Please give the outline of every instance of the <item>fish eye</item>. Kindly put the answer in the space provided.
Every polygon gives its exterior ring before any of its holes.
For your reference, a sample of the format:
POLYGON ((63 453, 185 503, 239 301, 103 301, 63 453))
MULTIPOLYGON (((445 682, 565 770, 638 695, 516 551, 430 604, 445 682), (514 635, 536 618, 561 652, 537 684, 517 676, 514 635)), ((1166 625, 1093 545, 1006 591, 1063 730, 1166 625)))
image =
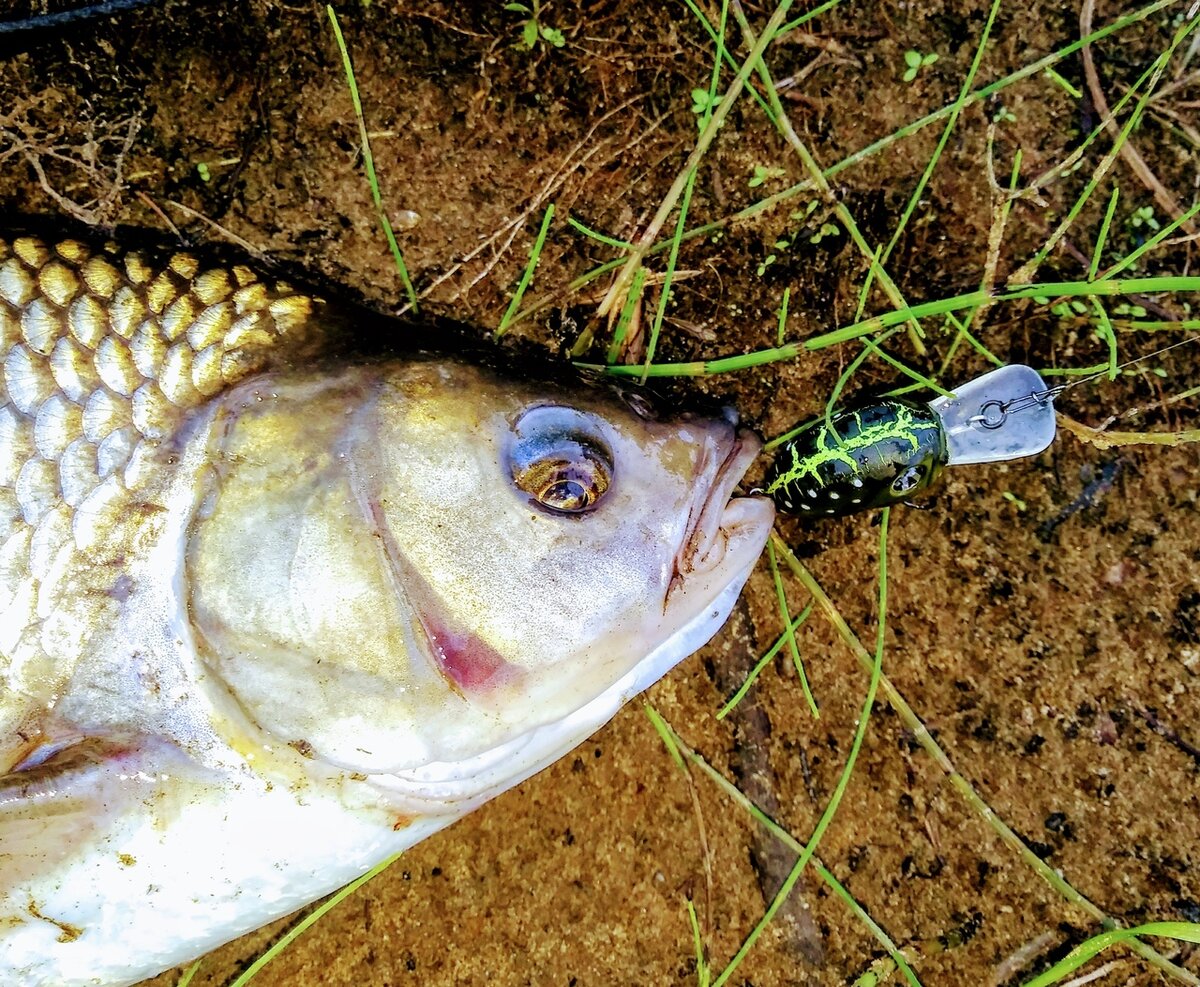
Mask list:
POLYGON ((893 493, 900 495, 907 493, 914 489, 920 482, 923 471, 921 466, 912 466, 903 471, 893 482, 891 486, 893 493))
POLYGON ((587 434, 581 427, 586 424, 586 416, 571 409, 555 408, 536 408, 524 415, 515 427, 516 437, 510 453, 510 469, 514 485, 543 508, 553 513, 576 515, 588 512, 597 505, 611 485, 613 472, 611 456, 598 437, 587 434))

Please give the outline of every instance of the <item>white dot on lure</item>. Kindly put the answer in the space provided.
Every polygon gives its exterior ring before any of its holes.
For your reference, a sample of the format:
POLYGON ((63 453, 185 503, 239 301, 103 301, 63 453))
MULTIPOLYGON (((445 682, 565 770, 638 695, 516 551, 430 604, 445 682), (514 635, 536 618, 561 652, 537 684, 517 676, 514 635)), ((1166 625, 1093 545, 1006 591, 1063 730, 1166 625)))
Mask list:
POLYGON ((805 495, 810 498, 814 498, 817 496, 817 492, 815 488, 809 488, 804 491, 805 495))
POLYGON ((840 495, 835 491, 829 491, 829 496, 831 500, 838 500, 840 495))
POLYGON ((856 476, 851 478, 851 484, 856 488, 860 488, 863 486, 863 482, 861 478, 856 476))

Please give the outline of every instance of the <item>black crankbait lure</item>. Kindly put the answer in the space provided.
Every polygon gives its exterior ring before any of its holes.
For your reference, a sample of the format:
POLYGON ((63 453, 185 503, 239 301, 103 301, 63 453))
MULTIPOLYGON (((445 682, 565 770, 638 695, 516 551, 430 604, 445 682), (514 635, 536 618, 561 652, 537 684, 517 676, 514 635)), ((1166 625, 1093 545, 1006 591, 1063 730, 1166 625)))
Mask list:
POLYGON ((1039 374, 1027 366, 1013 365, 986 374, 927 404, 889 398, 844 411, 809 426, 781 445, 767 474, 764 492, 773 498, 778 510, 806 517, 835 517, 904 502, 931 485, 945 466, 1016 459, 1042 452, 1054 439, 1056 426, 1052 401, 1067 385, 1048 389, 1039 374))
POLYGON ((771 496, 780 510, 807 516, 838 516, 903 501, 931 485, 947 461, 946 433, 938 416, 926 405, 894 399, 883 399, 874 404, 840 412, 829 421, 818 421, 782 446, 766 477, 765 493, 771 496))

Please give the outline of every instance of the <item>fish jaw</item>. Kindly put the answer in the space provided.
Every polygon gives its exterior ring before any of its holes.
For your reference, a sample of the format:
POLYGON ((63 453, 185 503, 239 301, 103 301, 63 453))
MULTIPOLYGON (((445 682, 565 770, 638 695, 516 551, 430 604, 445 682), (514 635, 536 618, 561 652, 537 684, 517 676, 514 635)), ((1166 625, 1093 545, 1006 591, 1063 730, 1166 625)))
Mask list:
MULTIPOLYGON (((551 765, 609 721, 625 704, 659 680, 682 661, 703 647, 724 626, 761 551, 761 545, 752 552, 739 552, 740 569, 734 569, 731 580, 666 641, 661 644, 600 695, 563 718, 534 728, 509 742, 468 760, 429 763, 417 769, 370 777, 373 784, 411 799, 456 806, 463 814, 551 765)), ((774 510, 738 501, 734 512, 737 526, 750 528, 745 532, 732 532, 748 547, 758 542, 758 529, 765 521, 768 531, 774 510)))

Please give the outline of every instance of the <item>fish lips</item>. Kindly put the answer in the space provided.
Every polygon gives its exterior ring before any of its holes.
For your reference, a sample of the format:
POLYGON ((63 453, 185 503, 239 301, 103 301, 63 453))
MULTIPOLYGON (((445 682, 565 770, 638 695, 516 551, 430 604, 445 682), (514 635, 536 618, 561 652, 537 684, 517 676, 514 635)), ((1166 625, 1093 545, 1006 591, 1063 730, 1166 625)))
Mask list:
POLYGON ((668 604, 674 591, 689 580, 717 571, 726 561, 726 556, 734 552, 733 567, 738 568, 748 554, 756 557, 762 550, 774 519, 774 507, 768 498, 757 496, 735 497, 734 491, 761 450, 763 442, 749 429, 737 429, 731 424, 715 430, 714 440, 697 468, 697 494, 691 505, 688 526, 674 562, 674 571, 667 596, 668 604), (705 475, 712 470, 712 479, 707 481, 705 475))

